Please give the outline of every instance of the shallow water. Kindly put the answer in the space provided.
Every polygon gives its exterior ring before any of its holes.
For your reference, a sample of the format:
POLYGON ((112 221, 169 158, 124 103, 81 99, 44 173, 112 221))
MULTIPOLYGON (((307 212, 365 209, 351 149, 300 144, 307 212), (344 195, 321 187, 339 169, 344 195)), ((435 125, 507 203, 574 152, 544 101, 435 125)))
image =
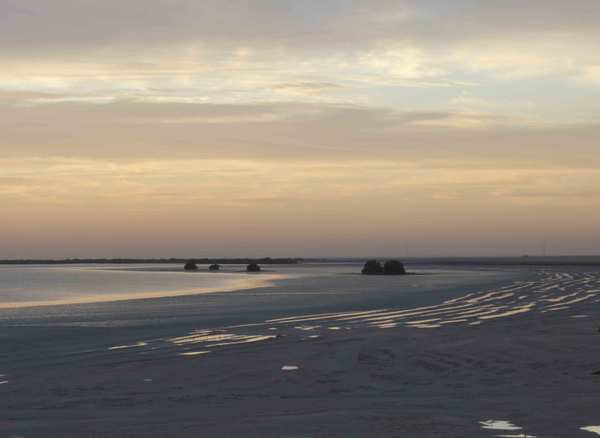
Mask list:
MULTIPOLYGON (((360 264, 334 264, 314 264, 265 266, 261 274, 246 274, 242 265, 229 265, 219 273, 209 272, 204 265, 196 272, 184 272, 180 265, 159 264, 83 265, 0 265, 0 309, 15 308, 57 304, 74 304, 119 301, 133 299, 167 297, 246 289, 267 286, 276 280, 287 279, 294 280, 305 291, 295 290, 293 294, 324 294, 323 290, 314 291, 309 287, 316 281, 322 282, 323 277, 334 277, 337 285, 343 285, 351 292, 356 286, 374 280, 352 274, 360 273, 360 264)), ((435 283, 436 278, 428 276, 408 276, 403 278, 403 287, 418 288, 435 283)), ((379 278, 375 279, 379 287, 386 288, 397 283, 398 278, 379 278)), ((473 272, 452 272, 453 277, 473 276, 473 272)), ((443 273, 447 276, 449 272, 436 270, 427 270, 423 272, 438 274, 443 273)), ((270 290, 271 295, 278 293, 270 290)))
POLYGON ((283 371, 295 371, 299 370, 299 367, 297 366, 289 365, 285 365, 280 369, 283 371))
POLYGON ((523 428, 514 424, 507 420, 487 420, 479 422, 482 429, 496 432, 500 433, 494 436, 501 438, 538 438, 534 435, 530 435, 522 432, 523 428))
MULTIPOLYGON (((409 271, 425 275, 389 276, 360 276, 361 263, 303 263, 296 265, 265 265, 261 274, 245 274, 243 266, 228 265, 219 273, 207 273, 203 265, 198 273, 186 273, 177 265, 0 266, 0 324, 14 326, 73 326, 81 327, 154 326, 174 323, 195 325, 201 320, 203 328, 263 323, 267 320, 297 320, 302 315, 313 316, 293 325, 318 325, 326 314, 335 318, 346 315, 358 318, 386 309, 413 308, 438 304, 444 300, 463 296, 467 293, 493 288, 511 281, 536 277, 535 273, 465 268, 449 269, 432 266, 408 266, 409 271)), ((112 346, 135 344, 140 339, 124 339, 115 341, 112 346)), ((383 328, 396 321, 382 319, 378 323, 383 328)), ((333 328, 341 324, 329 323, 333 328)))
POLYGON ((184 272, 179 265, 91 265, 33 266, 29 265, 17 266, 0 266, 0 309, 59 304, 76 304, 188 295, 212 292, 246 289, 264 285, 280 276, 272 274, 247 274, 243 272, 243 266, 232 267, 230 272, 213 273, 200 271, 196 272, 184 272))
POLYGON ((580 428, 581 430, 597 434, 598 435, 600 435, 600 426, 585 426, 587 427, 582 427, 580 428))

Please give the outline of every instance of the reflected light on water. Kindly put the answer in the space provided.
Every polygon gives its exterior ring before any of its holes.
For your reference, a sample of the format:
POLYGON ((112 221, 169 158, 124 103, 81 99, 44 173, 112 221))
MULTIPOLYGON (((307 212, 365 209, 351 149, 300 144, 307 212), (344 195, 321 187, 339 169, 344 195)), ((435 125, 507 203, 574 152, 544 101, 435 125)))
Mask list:
MULTIPOLYGON (((471 293, 433 305, 413 308, 381 309, 350 312, 328 313, 271 319, 265 323, 282 325, 314 322, 354 324, 364 324, 378 328, 390 328, 402 326, 420 329, 431 329, 440 328, 446 325, 457 324, 476 326, 486 322, 536 311, 543 313, 570 310, 574 305, 588 303, 600 295, 600 278, 596 272, 572 273, 542 272, 538 280, 525 282, 519 281, 500 288, 471 293)), ((336 326, 328 327, 332 331, 340 328, 336 326)), ((299 325, 298 330, 305 326, 299 325)))
POLYGON ((173 344, 177 345, 196 344, 200 343, 205 344, 206 347, 212 347, 232 345, 264 341, 276 338, 276 335, 244 335, 229 333, 213 333, 205 331, 195 332, 189 335, 170 339, 173 344))
POLYGON ((187 351, 189 352, 185 352, 178 354, 181 356, 195 356, 202 355, 210 353, 210 351, 187 351))
POLYGON ((280 369, 283 371, 294 371, 299 370, 299 366, 285 365, 280 369))
POLYGON ((581 430, 597 434, 598 435, 600 435, 600 426, 587 426, 579 428, 581 429, 581 430))
POLYGON ((528 435, 522 432, 514 433, 509 432, 523 431, 522 427, 518 426, 507 420, 486 420, 484 421, 480 421, 480 425, 482 429, 493 431, 498 431, 503 432, 508 431, 508 434, 503 433, 495 436, 501 438, 538 438, 533 435, 528 435))
POLYGON ((108 350, 116 350, 134 348, 139 347, 143 347, 147 345, 147 343, 145 342, 137 342, 139 343, 128 345, 121 345, 109 347, 108 350))

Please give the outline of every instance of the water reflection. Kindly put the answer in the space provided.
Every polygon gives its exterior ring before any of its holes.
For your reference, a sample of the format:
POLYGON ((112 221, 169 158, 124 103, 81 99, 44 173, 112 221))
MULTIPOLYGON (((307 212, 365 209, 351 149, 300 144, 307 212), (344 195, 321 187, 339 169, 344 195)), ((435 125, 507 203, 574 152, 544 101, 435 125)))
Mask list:
MULTIPOLYGON (((495 289, 472 293, 448 300, 439 304, 406 309, 400 308, 391 308, 350 312, 328 313, 271 319, 267 323, 280 325, 318 322, 329 323, 343 323, 347 325, 361 324, 383 329, 393 328, 400 325, 418 329, 434 329, 449 325, 479 325, 485 322, 524 314, 536 311, 541 313, 565 311, 577 305, 600 301, 600 276, 596 273, 577 273, 541 272, 539 280, 526 282, 520 281, 495 289)), ((334 330, 341 329, 337 325, 328 328, 334 330)), ((575 315, 578 319, 586 315, 575 315)), ((311 327, 300 325, 295 328, 311 327)))
POLYGON ((518 426, 507 420, 486 420, 480 422, 481 429, 493 431, 498 431, 502 433, 494 436, 505 438, 538 438, 533 435, 528 435, 523 432, 515 433, 510 432, 522 431, 524 429, 522 427, 518 426), (508 432, 510 433, 503 433, 508 432))
POLYGON ((299 367, 297 366, 285 365, 280 369, 283 371, 292 371, 299 370, 299 367))
POLYGON ((189 351, 178 354, 181 356, 195 356, 202 355, 210 353, 210 351, 189 351))
POLYGON ((63 305, 108 302, 138 299, 169 297, 253 289, 272 285, 275 280, 292 277, 282 273, 267 273, 259 275, 250 275, 243 273, 221 273, 216 276, 209 273, 191 273, 179 272, 181 267, 165 269, 167 265, 141 265, 30 266, 0 266, 0 273, 2 277, 0 284, 0 309, 7 309, 54 305, 63 305))
POLYGON ((600 435, 600 426, 587 426, 579 428, 581 429, 581 430, 597 434, 598 435, 600 435))
POLYGON ((147 345, 147 343, 145 342, 137 342, 139 343, 128 345, 121 345, 109 347, 108 350, 117 350, 134 348, 139 347, 143 347, 147 345))
MULTIPOLYGON (((600 274, 594 272, 562 273, 543 270, 535 281, 519 281, 493 289, 465 294, 436 304, 411 308, 385 308, 381 309, 337 312, 281 317, 257 323, 235 325, 219 329, 199 329, 177 337, 138 342, 134 344, 112 346, 109 350, 141 348, 145 351, 176 349, 175 353, 184 356, 204 355, 214 349, 246 344, 270 341, 288 336, 300 341, 333 335, 332 331, 343 331, 358 327, 370 327, 389 330, 404 327, 415 329, 439 329, 452 326, 474 327, 503 318, 516 317, 535 312, 539 313, 566 311, 577 306, 600 301, 600 274), (312 333, 308 337, 300 335, 307 332, 312 333), (190 346, 198 347, 190 351, 190 346)), ((580 310, 568 316, 579 318, 587 316, 580 310)), ((486 428, 490 428, 497 423, 485 423, 486 428)))
POLYGON ((322 326, 317 325, 315 326, 295 326, 294 328, 298 330, 305 331, 312 331, 320 328, 322 326))
POLYGON ((278 335, 249 335, 229 333, 214 333, 211 331, 200 331, 198 332, 193 332, 188 335, 180 337, 172 338, 169 341, 176 345, 197 344, 205 344, 206 348, 223 346, 234 345, 257 342, 275 339, 278 335))

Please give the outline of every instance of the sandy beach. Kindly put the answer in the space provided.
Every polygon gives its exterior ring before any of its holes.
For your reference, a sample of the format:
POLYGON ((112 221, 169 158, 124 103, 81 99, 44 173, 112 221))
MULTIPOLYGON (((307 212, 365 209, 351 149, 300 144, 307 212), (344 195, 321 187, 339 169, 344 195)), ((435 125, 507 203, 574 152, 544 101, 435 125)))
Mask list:
POLYGON ((279 281, 268 287, 234 292, 120 302, 2 310, 1 319, 0 437, 27 437, 325 437, 340 436, 457 437, 534 436, 539 438, 593 436, 593 429, 581 429, 600 424, 597 407, 600 400, 598 326, 600 291, 600 270, 571 268, 438 271, 434 274, 393 278, 366 278, 345 273, 324 275, 331 267, 299 268, 303 275, 279 281))

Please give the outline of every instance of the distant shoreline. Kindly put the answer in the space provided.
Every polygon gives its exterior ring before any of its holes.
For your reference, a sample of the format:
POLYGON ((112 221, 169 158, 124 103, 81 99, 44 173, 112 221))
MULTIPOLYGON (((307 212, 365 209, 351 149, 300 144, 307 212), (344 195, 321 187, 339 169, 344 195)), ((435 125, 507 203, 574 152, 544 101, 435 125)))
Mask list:
MULTIPOLYGON (((446 257, 395 257, 407 265, 415 264, 447 266, 529 266, 533 267, 554 266, 600 266, 600 255, 582 256, 525 256, 468 256, 446 257)), ((351 257, 345 258, 341 257, 319 258, 305 258, 302 262, 363 262, 368 259, 375 259, 386 260, 394 258, 394 257, 383 257, 369 256, 370 257, 359 258, 351 257)))
POLYGON ((429 258, 407 258, 402 261, 408 263, 429 263, 439 265, 486 266, 530 266, 534 267, 553 266, 600 266, 600 256, 522 256, 518 257, 451 257, 429 258))
POLYGON ((192 259, 197 264, 241 264, 256 263, 268 265, 269 264, 297 264, 303 260, 299 258, 270 258, 265 258, 169 258, 153 258, 149 259, 127 258, 109 258, 87 259, 79 259, 75 258, 71 259, 18 259, 0 260, 0 265, 32 265, 43 264, 47 265, 70 264, 172 264, 183 264, 192 259))
MULTIPOLYGON (((353 262, 361 263, 370 258, 377 258, 383 260, 391 259, 393 257, 330 257, 292 258, 274 258, 267 257, 263 258, 84 258, 54 259, 8 259, 0 260, 0 265, 72 265, 95 264, 183 264, 192 259, 197 264, 243 264, 256 263, 264 265, 293 265, 301 263, 341 263, 353 262)), ((600 266, 600 256, 589 256, 517 256, 499 257, 489 256, 449 257, 395 257, 407 264, 427 264, 453 266, 529 266, 533 267, 554 266, 600 266)))

